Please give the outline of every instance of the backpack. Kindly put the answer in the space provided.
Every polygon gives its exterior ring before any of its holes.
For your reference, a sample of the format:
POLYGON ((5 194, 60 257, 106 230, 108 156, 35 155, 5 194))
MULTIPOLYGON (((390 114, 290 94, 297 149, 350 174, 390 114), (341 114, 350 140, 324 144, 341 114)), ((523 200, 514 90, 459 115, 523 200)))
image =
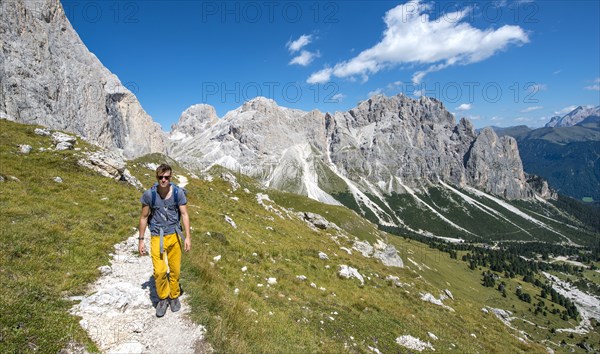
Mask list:
MULTIPOLYGON (((179 193, 183 192, 185 196, 187 193, 186 189, 178 186, 173 183, 169 183, 173 188, 173 198, 175 203, 177 214, 177 221, 176 232, 179 237, 185 240, 185 236, 183 235, 181 223, 181 214, 178 203, 179 201, 179 193)), ((150 207, 151 211, 149 217, 150 221, 153 213, 154 213, 157 195, 157 191, 158 183, 154 183, 154 184, 151 188, 151 203, 150 207)), ((160 254, 164 253, 163 252, 163 231, 161 227, 160 232, 160 254)), ((181 243, 181 247, 183 247, 183 243, 181 243)))

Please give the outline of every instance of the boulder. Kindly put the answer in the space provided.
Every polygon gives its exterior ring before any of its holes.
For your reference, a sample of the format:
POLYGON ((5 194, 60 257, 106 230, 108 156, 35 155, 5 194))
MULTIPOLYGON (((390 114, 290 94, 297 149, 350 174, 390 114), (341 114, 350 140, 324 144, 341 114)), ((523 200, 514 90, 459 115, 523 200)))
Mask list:
POLYGON ((389 266, 403 268, 404 265, 403 262, 394 246, 388 244, 383 250, 378 250, 374 252, 373 257, 377 259, 381 260, 384 265, 389 266))
POLYGON ((358 279, 361 283, 362 284, 364 284, 364 280, 363 276, 359 273, 357 269, 349 266, 347 265, 340 265, 338 271, 338 275, 342 278, 347 279, 354 278, 358 279))
POLYGON ((327 230, 327 229, 342 230, 334 223, 330 222, 320 215, 315 213, 309 212, 300 212, 300 217, 307 222, 320 229, 327 230))
POLYGON ((25 154, 29 154, 31 152, 32 148, 30 145, 26 145, 26 144, 24 145, 18 145, 19 149, 20 149, 20 153, 25 154))
POLYGON ((141 183, 133 176, 130 173, 126 168, 125 162, 121 156, 113 152, 105 150, 101 150, 92 153, 86 154, 84 158, 80 159, 78 162, 79 165, 86 167, 106 177, 116 180, 121 180, 126 182, 141 190, 143 187, 141 183))

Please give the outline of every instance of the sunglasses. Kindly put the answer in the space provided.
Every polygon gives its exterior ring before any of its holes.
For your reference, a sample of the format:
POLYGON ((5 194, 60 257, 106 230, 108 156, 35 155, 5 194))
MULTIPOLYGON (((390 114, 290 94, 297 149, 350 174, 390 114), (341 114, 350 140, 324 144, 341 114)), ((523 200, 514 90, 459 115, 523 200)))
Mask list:
POLYGON ((171 178, 170 174, 169 176, 157 176, 157 180, 164 180, 162 179, 170 180, 171 178))

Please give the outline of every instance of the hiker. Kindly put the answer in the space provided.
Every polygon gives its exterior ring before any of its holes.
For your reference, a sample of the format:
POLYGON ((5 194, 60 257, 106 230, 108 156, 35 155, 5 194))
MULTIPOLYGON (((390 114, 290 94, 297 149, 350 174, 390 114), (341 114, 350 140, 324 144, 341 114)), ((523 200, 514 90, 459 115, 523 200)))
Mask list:
POLYGON ((187 253, 191 248, 189 217, 187 210, 187 200, 183 189, 170 182, 172 175, 172 168, 166 164, 162 164, 156 168, 156 177, 158 181, 152 188, 145 191, 141 198, 142 210, 139 225, 139 242, 138 249, 141 256, 145 254, 144 234, 147 226, 150 225, 151 239, 150 255, 152 259, 156 289, 159 301, 156 307, 156 317, 163 317, 169 305, 173 313, 180 310, 181 306, 179 299, 181 291, 179 283, 182 247, 187 253), (186 237, 182 239, 181 221, 186 237), (167 264, 170 272, 167 275, 167 264))

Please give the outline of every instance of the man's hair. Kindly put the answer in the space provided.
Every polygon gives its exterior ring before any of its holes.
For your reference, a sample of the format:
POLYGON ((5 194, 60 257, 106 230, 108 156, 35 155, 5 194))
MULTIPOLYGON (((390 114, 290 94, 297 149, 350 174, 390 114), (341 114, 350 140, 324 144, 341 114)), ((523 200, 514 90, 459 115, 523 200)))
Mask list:
POLYGON ((166 172, 170 172, 172 175, 172 168, 167 164, 162 164, 158 166, 156 170, 156 174, 157 176, 162 175, 166 172))

